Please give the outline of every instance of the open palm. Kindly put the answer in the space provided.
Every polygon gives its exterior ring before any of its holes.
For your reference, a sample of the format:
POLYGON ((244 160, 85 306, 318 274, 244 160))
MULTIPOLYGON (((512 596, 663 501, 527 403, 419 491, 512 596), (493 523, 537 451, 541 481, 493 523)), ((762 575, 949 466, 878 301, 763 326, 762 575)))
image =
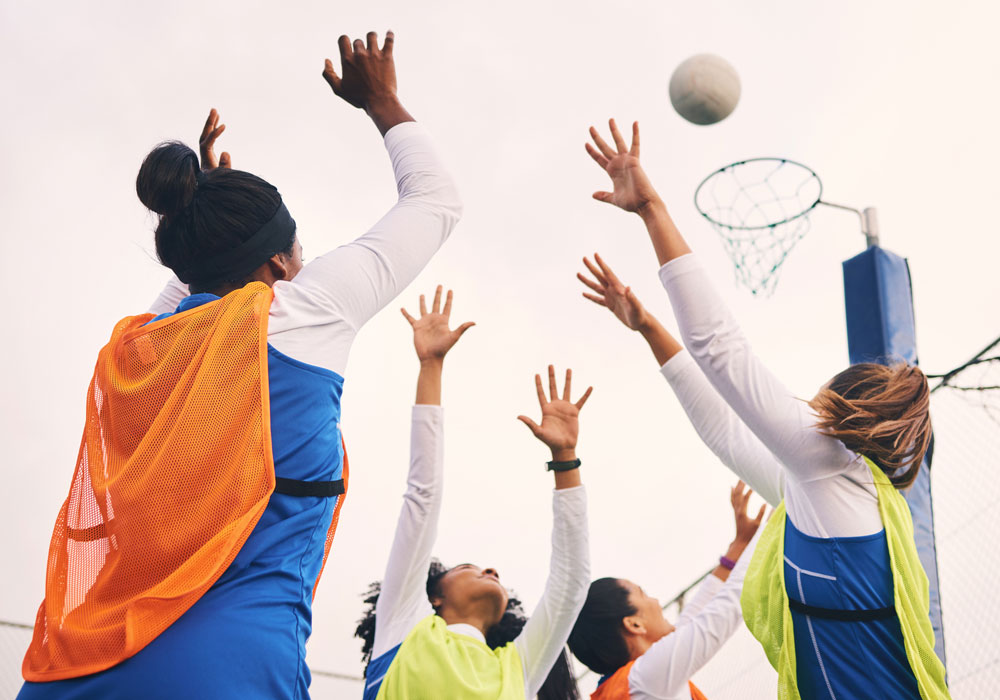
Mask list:
POLYGON ((540 375, 535 375, 536 389, 542 413, 540 425, 525 415, 518 415, 518 419, 525 423, 536 437, 550 448, 555 456, 560 452, 575 449, 579 432, 579 413, 592 391, 592 387, 588 388, 581 398, 575 403, 571 401, 571 389, 572 371, 567 369, 563 395, 559 396, 555 375, 554 366, 550 365, 548 369, 549 385, 549 398, 545 393, 540 375))
POLYGON ((453 298, 452 290, 448 290, 443 310, 441 307, 442 287, 438 284, 430 312, 428 312, 424 295, 420 295, 420 318, 412 317, 404 308, 400 310, 415 332, 413 338, 416 352, 420 361, 441 360, 467 330, 475 324, 471 322, 464 323, 454 330, 449 329, 449 322, 453 298))
POLYGON ((593 193, 594 198, 614 205, 628 212, 640 212, 642 208, 657 198, 657 194, 639 162, 639 132, 638 123, 634 121, 631 147, 627 146, 613 119, 608 122, 616 148, 609 146, 594 127, 590 127, 590 133, 595 145, 587 143, 586 150, 599 166, 606 171, 612 180, 613 192, 601 191, 593 193))
POLYGON ((593 280, 578 272, 577 277, 582 283, 595 292, 595 294, 584 292, 583 296, 597 304, 608 308, 627 328, 640 331, 649 320, 648 314, 630 287, 626 287, 599 255, 595 254, 596 266, 586 257, 582 260, 594 277, 593 280))

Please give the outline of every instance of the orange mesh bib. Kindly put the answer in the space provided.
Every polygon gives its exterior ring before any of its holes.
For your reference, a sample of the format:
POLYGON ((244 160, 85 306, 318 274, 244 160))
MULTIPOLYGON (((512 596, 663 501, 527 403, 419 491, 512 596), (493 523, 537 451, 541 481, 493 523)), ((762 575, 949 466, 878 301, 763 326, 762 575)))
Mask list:
MULTIPOLYGON (((629 679, 630 670, 635 661, 634 659, 619 669, 600 685, 591 696, 591 700, 630 700, 629 679)), ((689 680, 688 685, 692 700, 707 700, 706 696, 689 680)))
POLYGON ((29 681, 50 681, 86 675, 109 668, 140 651, 194 604, 232 562, 264 511, 275 484, 270 430, 267 364, 267 322, 272 293, 264 284, 253 283, 220 299, 146 326, 149 314, 121 320, 99 356, 87 398, 86 424, 70 491, 56 521, 48 557, 45 598, 38 611, 33 638, 23 664, 23 676, 29 681))

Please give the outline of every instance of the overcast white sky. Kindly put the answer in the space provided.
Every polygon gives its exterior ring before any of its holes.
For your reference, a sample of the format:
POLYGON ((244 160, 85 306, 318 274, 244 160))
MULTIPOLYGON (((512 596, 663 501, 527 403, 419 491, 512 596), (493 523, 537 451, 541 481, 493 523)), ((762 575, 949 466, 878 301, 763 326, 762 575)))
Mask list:
POLYGON ((646 168, 763 356, 794 391, 805 397, 847 363, 840 262, 864 248, 853 216, 830 210, 814 214, 812 231, 791 254, 774 298, 759 301, 735 286, 721 243, 692 206, 693 190, 704 175, 729 162, 754 156, 781 156, 805 162, 821 175, 829 200, 879 210, 884 246, 909 258, 914 281, 920 359, 927 371, 946 371, 995 337, 1000 284, 995 200, 1000 183, 996 85, 1000 60, 993 44, 1000 11, 983 2, 662 2, 334 2, 18 3, 0 0, 0 209, 3 213, 0 288, 8 300, 2 354, 5 485, 0 491, 4 557, 0 619, 31 622, 42 595, 45 557, 53 520, 67 491, 82 428, 85 391, 96 355, 117 318, 144 311, 168 276, 152 256, 152 220, 134 195, 134 178, 145 152, 163 138, 195 142, 209 107, 219 108, 235 166, 261 175, 279 188, 296 220, 307 259, 362 233, 395 199, 391 170, 377 132, 363 115, 334 97, 320 75, 325 57, 335 58, 337 35, 394 28, 400 97, 431 131, 462 187, 466 214, 452 238, 416 282, 360 333, 347 374, 343 422, 352 464, 351 491, 316 603, 309 661, 314 668, 360 672, 353 625, 361 610, 359 594, 384 568, 407 466, 408 417, 416 371, 408 326, 395 310, 441 282, 456 290, 455 321, 477 321, 447 362, 447 494, 436 552, 446 563, 471 561, 494 566, 530 606, 541 592, 548 560, 551 478, 541 470, 546 453, 514 416, 537 411, 531 375, 553 362, 596 390, 584 412, 579 450, 590 495, 593 574, 629 577, 666 599, 711 565, 733 534, 726 490, 733 479, 699 443, 640 338, 579 296, 579 257, 599 250, 652 309, 674 326, 640 221, 589 198, 607 179, 583 152, 587 125, 640 120, 646 168), (742 78, 742 101, 729 119, 711 128, 688 125, 670 108, 666 88, 674 65, 700 51, 718 53, 734 65, 742 78))

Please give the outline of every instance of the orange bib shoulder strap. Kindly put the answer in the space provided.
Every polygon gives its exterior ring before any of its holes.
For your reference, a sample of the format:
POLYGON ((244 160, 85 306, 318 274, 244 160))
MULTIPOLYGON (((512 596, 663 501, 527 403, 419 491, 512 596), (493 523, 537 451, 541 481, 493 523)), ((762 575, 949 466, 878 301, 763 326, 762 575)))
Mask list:
POLYGON ((693 682, 689 681, 689 688, 692 700, 707 700, 707 698, 693 682))
POLYGON ((275 485, 270 428, 267 364, 267 321, 273 291, 261 283, 253 283, 222 298, 150 324, 151 315, 126 318, 117 325, 108 344, 100 351, 87 398, 86 423, 69 494, 59 513, 50 543, 45 595, 37 615, 33 639, 24 660, 23 675, 29 681, 50 681, 91 674, 113 666, 144 648, 196 602, 229 566, 263 513, 275 485))
POLYGON ((629 700, 630 696, 629 683, 629 673, 635 661, 634 659, 617 670, 609 677, 601 683, 591 695, 591 700, 629 700))

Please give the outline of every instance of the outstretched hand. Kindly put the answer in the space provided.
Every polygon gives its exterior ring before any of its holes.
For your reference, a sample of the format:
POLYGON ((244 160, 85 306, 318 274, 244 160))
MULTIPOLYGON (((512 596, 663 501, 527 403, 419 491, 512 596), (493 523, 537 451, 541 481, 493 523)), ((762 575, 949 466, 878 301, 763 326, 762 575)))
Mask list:
POLYGON ((342 76, 337 74, 330 59, 325 59, 325 67, 323 75, 335 94, 357 108, 366 109, 370 100, 396 95, 396 77, 393 57, 394 35, 393 31, 387 31, 382 48, 378 46, 377 32, 367 32, 367 45, 360 39, 352 41, 345 35, 339 36, 338 45, 340 50, 342 76))
POLYGON ((579 429, 579 413, 593 391, 589 386, 580 399, 574 403, 571 399, 572 370, 567 369, 562 397, 559 397, 555 374, 554 365, 548 365, 549 397, 544 392, 541 375, 535 374, 536 389, 542 413, 541 424, 524 415, 519 415, 518 419, 526 425, 538 439, 551 449, 554 461, 570 461, 574 459, 579 429))
POLYGON ((756 517, 752 518, 748 515, 747 510, 749 499, 753 492, 740 480, 731 490, 731 503, 734 513, 736 528, 736 537, 733 541, 745 545, 750 542, 762 522, 766 509, 766 504, 762 505, 756 517))
POLYGON ((422 363, 435 361, 440 362, 466 331, 476 323, 472 322, 464 323, 454 330, 449 330, 449 320, 452 306, 453 294, 450 289, 447 293, 443 311, 441 307, 442 286, 438 284, 430 312, 428 312, 424 294, 419 297, 420 318, 415 318, 407 312, 405 308, 401 308, 401 312, 413 329, 413 341, 418 358, 422 363))
POLYGON ((626 287, 617 277, 611 268, 603 260, 600 255, 595 253, 596 266, 585 256, 582 261, 594 277, 593 281, 582 273, 577 273, 577 278, 595 293, 582 292, 584 297, 608 309, 629 329, 639 331, 648 325, 651 318, 630 287, 626 287))
POLYGON ((221 157, 217 159, 214 152, 214 144, 218 137, 223 133, 226 128, 224 124, 219 124, 219 114, 215 108, 211 109, 199 139, 201 170, 211 170, 217 168, 231 168, 231 161, 229 152, 222 152, 221 157))
POLYGON ((615 145, 614 150, 606 143, 597 130, 592 126, 589 131, 595 145, 587 143, 586 150, 599 166, 606 171, 612 180, 613 192, 598 191, 593 194, 594 199, 616 205, 626 211, 640 213, 646 206, 659 201, 659 196, 641 166, 639 160, 639 129, 637 121, 632 124, 632 145, 627 146, 613 118, 608 123, 615 145))

